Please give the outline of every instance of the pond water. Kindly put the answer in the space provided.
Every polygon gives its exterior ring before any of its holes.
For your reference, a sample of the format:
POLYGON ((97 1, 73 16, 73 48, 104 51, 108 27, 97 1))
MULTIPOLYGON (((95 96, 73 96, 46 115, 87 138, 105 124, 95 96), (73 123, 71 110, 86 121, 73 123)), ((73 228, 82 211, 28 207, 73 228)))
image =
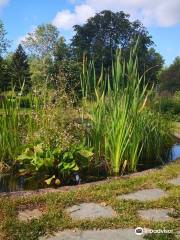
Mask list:
MULTIPOLYGON (((28 190, 35 190, 47 187, 40 181, 37 180, 39 179, 35 179, 31 178, 27 179, 23 177, 17 177, 19 178, 9 175, 1 175, 0 173, 0 193, 5 192, 19 191, 28 190)), ((168 161, 165 162, 176 161, 179 157, 180 159, 180 143, 176 143, 178 144, 175 144, 171 147, 168 161)), ((156 166, 152 164, 151 165, 142 167, 142 169, 140 170, 151 168, 156 166)))
POLYGON ((176 144, 174 144, 171 149, 170 155, 170 159, 168 160, 173 161, 177 159, 180 158, 180 143, 176 144))

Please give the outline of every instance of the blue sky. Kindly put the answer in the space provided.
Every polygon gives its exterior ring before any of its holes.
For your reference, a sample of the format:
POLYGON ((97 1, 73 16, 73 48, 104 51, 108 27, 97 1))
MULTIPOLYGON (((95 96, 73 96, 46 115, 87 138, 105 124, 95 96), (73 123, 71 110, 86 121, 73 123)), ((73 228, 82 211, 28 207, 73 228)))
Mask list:
POLYGON ((166 64, 170 64, 176 56, 180 56, 180 0, 128 0, 61 0, 0 0, 0 17, 4 23, 5 27, 8 32, 8 38, 13 41, 12 44, 12 49, 25 37, 28 32, 32 31, 38 25, 42 23, 52 23, 59 28, 61 35, 63 35, 69 40, 73 34, 72 29, 73 24, 83 24, 87 18, 104 9, 110 9, 114 11, 118 11, 121 10, 127 13, 130 13, 132 20, 139 19, 145 25, 152 36, 156 45, 156 49, 161 53, 166 61, 166 64))

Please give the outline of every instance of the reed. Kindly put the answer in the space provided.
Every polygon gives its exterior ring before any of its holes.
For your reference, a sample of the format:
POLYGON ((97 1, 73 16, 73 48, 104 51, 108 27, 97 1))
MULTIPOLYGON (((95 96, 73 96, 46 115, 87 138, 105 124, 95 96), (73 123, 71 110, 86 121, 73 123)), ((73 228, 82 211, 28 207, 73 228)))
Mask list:
POLYGON ((87 110, 89 115, 91 130, 87 136, 90 146, 94 148, 96 160, 101 166, 101 160, 106 158, 106 162, 109 167, 109 174, 117 175, 126 171, 136 171, 139 160, 142 159, 150 161, 160 159, 164 150, 170 142, 170 128, 160 114, 153 112, 148 106, 149 97, 153 89, 148 90, 148 85, 144 85, 144 76, 139 76, 137 71, 138 67, 138 61, 135 55, 135 49, 131 53, 128 62, 126 63, 122 60, 121 51, 118 50, 116 54, 115 59, 112 64, 112 72, 108 75, 103 73, 107 71, 102 67, 101 77, 98 80, 95 73, 95 68, 92 62, 88 65, 87 61, 84 61, 82 82, 81 84, 84 101, 88 101, 91 102, 91 108, 87 110))
POLYGON ((20 154, 26 143, 27 138, 31 136, 38 129, 39 125, 44 125, 46 120, 45 113, 45 106, 47 101, 46 97, 46 89, 44 89, 42 95, 35 95, 33 92, 29 93, 30 108, 21 109, 21 100, 24 86, 22 86, 21 90, 17 96, 13 88, 11 92, 11 95, 5 98, 1 105, 0 114, 0 162, 3 162, 11 166, 14 162, 19 153, 20 154), (39 121, 38 125, 36 119, 38 115, 39 121))

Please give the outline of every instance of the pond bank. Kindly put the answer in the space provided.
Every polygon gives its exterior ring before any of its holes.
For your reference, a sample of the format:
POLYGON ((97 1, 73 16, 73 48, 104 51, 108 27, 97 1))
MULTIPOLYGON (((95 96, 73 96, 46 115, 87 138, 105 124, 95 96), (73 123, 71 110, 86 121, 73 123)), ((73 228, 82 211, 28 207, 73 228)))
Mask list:
MULTIPOLYGON (((151 173, 155 173, 162 169, 163 169, 164 166, 162 165, 160 166, 146 170, 139 172, 128 174, 122 176, 116 177, 110 177, 104 180, 88 183, 81 184, 72 186, 64 186, 57 188, 47 188, 35 190, 24 191, 20 191, 8 192, 9 193, 4 192, 0 193, 0 198, 3 197, 21 197, 44 194, 51 193, 65 192, 78 189, 84 188, 106 184, 113 182, 114 180, 129 179, 134 177, 145 176, 149 175, 151 173)), ((174 163, 175 162, 170 162, 165 165, 170 165, 174 163)), ((180 159, 175 160, 180 163, 180 159)))

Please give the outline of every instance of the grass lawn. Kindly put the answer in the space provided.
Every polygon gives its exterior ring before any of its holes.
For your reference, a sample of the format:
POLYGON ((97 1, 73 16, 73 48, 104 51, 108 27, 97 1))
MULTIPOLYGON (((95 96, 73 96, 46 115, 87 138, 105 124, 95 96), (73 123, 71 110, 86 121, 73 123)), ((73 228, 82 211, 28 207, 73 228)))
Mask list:
MULTIPOLYGON (((156 229, 173 229, 175 233, 180 223, 178 219, 180 216, 180 188, 166 182, 167 180, 178 176, 180 172, 180 159, 174 163, 170 164, 159 170, 150 172, 149 174, 142 176, 134 176, 115 180, 100 185, 86 186, 68 191, 54 193, 50 193, 28 197, 4 197, 0 198, 0 239, 27 240, 34 240, 45 234, 50 234, 56 231, 67 229, 73 229, 77 228, 82 229, 92 229, 96 228, 103 229, 108 228, 112 229, 119 228, 134 228, 138 226, 156 229), (92 221, 74 221, 64 212, 65 208, 83 202, 95 202, 110 205, 117 212, 117 216, 112 219, 104 219, 100 218, 92 221), (115 197, 123 193, 127 193, 147 188, 157 187, 163 189, 168 193, 168 197, 155 201, 145 202, 118 200, 115 197), (172 221, 154 223, 149 221, 141 220, 137 214, 137 210, 142 209, 147 209, 149 208, 172 208, 176 210, 177 214, 172 221), (44 215, 38 220, 33 220, 27 223, 21 222, 17 219, 17 212, 21 209, 32 209, 34 208, 38 208, 44 211, 44 215)), ((152 234, 149 239, 176 239, 175 237, 156 234, 153 238, 152 234)))

